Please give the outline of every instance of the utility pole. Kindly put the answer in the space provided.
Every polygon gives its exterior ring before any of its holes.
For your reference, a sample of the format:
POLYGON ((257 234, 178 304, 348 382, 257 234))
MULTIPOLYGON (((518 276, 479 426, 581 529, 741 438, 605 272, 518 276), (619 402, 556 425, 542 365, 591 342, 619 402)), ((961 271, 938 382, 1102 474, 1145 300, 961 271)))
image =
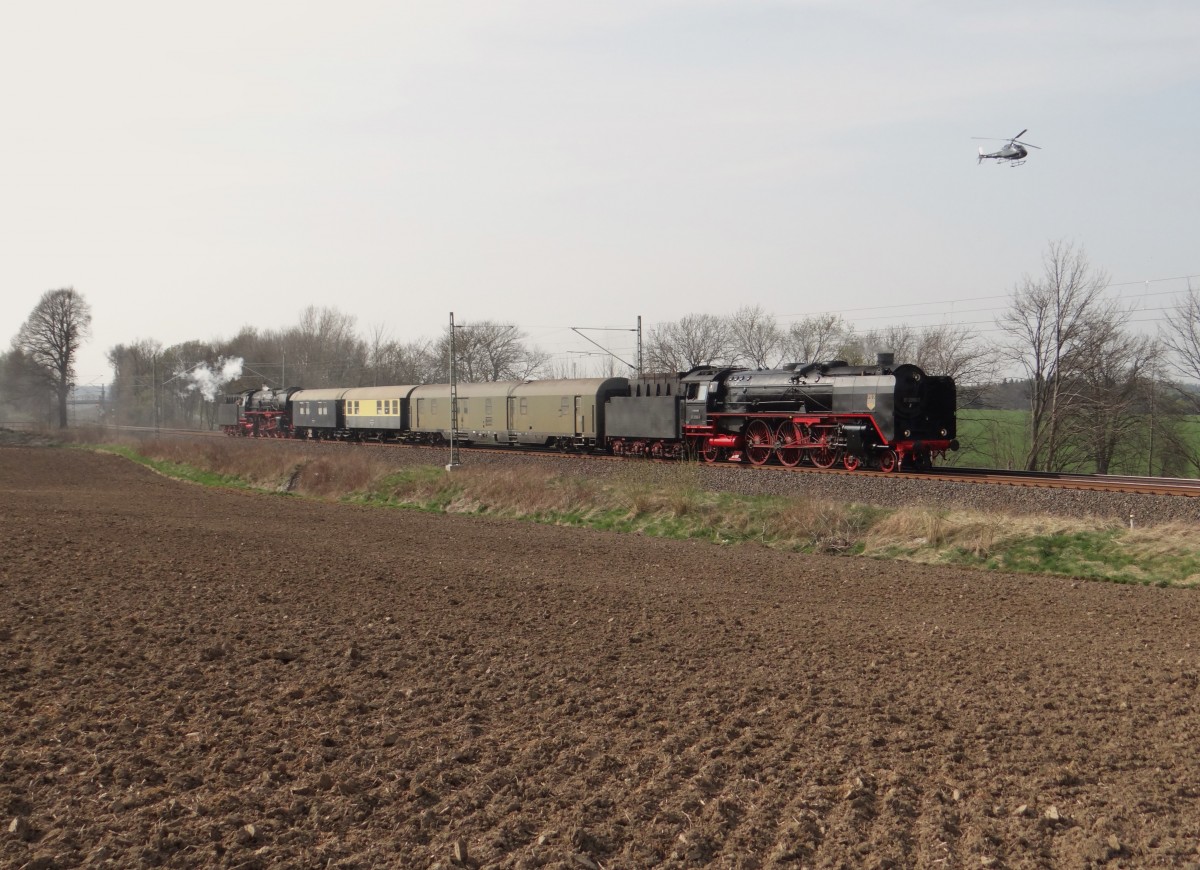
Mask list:
POLYGON ((158 355, 156 352, 152 358, 152 382, 154 409, 154 414, 155 434, 159 434, 160 422, 159 389, 157 374, 157 363, 158 355))
POLYGON ((456 342, 454 314, 450 311, 449 320, 450 335, 449 348, 450 413, 450 455, 449 462, 446 466, 447 472, 460 465, 457 442, 458 413, 457 394, 456 361, 456 342))
POLYGON ((643 344, 642 321, 642 316, 638 314, 637 321, 637 363, 636 376, 640 379, 643 373, 643 344))
POLYGON ((1156 380, 1156 371, 1152 370, 1151 374, 1150 393, 1150 414, 1149 437, 1149 451, 1147 476, 1154 476, 1153 465, 1155 426, 1155 400, 1156 392, 1155 388, 1156 380))

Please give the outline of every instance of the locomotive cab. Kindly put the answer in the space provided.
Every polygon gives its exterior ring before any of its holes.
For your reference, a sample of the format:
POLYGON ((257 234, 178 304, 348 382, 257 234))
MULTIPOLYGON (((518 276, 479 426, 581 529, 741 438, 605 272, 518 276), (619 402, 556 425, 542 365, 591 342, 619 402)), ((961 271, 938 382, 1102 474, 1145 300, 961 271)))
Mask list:
POLYGON ((725 392, 725 378, 731 373, 741 369, 729 368, 718 369, 710 366, 699 366, 690 370, 680 378, 684 395, 684 426, 708 426, 710 411, 720 406, 725 392))

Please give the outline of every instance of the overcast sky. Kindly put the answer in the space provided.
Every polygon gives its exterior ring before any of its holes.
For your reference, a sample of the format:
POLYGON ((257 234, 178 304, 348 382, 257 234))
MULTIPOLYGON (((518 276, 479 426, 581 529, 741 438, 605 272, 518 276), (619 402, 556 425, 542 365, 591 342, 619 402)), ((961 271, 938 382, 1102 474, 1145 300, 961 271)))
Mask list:
MULTIPOLYGON (((555 355, 588 348, 568 327, 648 328, 693 312, 724 314, 758 303, 782 322, 833 310, 860 327, 944 321, 989 325, 1023 274, 1036 273, 1049 240, 1072 240, 1149 319, 1200 276, 1200 7, 1194 0, 949 2, 608 0, 600 2, 470 0, 427 2, 51 2, 4 3, 0 23, 0 341, 8 342, 45 290, 73 285, 94 308, 93 336, 81 356, 79 383, 100 383, 112 377, 103 354, 116 343, 229 338, 243 325, 292 326, 307 305, 332 306, 405 341, 436 336, 452 309, 458 322, 492 319, 517 323, 533 343, 555 355), (1011 137, 1027 127, 1024 140, 1041 146, 1021 168, 976 163, 977 136, 1011 137)), ((624 355, 633 351, 632 333, 592 333, 624 355)))

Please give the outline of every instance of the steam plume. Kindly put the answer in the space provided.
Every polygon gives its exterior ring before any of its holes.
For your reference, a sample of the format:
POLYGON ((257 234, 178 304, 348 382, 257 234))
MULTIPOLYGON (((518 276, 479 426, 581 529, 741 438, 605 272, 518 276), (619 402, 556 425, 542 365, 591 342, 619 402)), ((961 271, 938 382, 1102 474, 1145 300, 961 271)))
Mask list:
POLYGON ((243 359, 238 357, 219 360, 216 370, 203 364, 192 370, 187 375, 187 383, 185 389, 190 392, 198 391, 209 401, 214 401, 222 385, 236 379, 242 375, 243 359))

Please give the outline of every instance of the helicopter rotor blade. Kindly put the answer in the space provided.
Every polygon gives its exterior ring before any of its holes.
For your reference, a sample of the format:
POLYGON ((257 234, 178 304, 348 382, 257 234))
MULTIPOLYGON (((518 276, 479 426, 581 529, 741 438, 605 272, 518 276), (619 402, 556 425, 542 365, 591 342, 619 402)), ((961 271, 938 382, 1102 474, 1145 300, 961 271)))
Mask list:
POLYGON ((1020 134, 1019 132, 1016 136, 1012 137, 1011 141, 1015 141, 1019 139, 1021 135, 1024 135, 1028 130, 1028 128, 1021 130, 1020 134))
POLYGON ((1038 150, 1042 150, 1040 146, 1033 145, 1033 144, 1014 139, 1012 141, 1023 146, 1036 149, 1038 150))

